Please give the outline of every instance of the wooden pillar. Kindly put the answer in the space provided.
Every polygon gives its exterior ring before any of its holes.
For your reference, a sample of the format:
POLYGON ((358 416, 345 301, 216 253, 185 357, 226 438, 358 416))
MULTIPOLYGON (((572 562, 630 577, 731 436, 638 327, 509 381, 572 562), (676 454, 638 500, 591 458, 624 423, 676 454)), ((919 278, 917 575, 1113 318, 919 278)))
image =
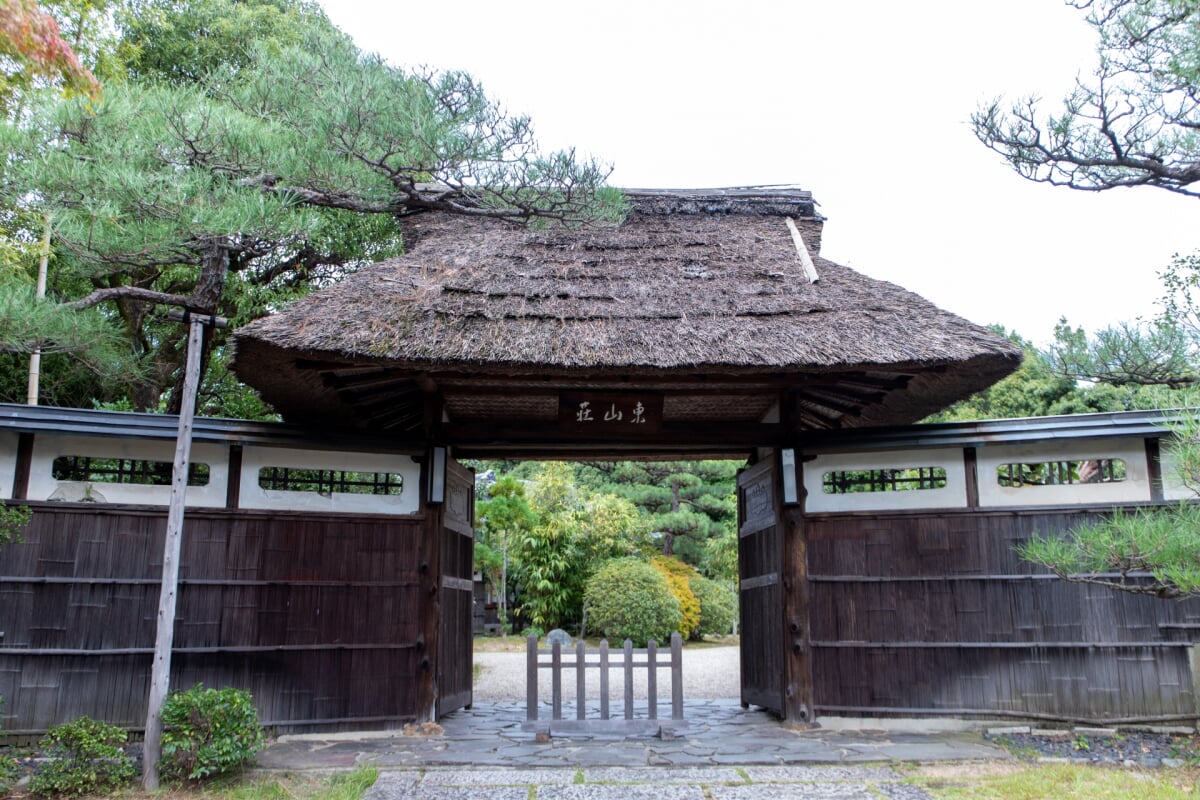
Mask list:
POLYGON ((10 496, 15 500, 27 500, 32 466, 34 443, 34 433, 23 432, 18 435, 18 439, 13 488, 10 496))
POLYGON ((1161 460, 1161 443, 1158 437, 1147 437, 1144 441, 1147 469, 1151 492, 1151 501, 1159 503, 1165 502, 1165 494, 1161 460))
POLYGON ((417 642, 418 673, 416 711, 417 722, 435 722, 437 717, 438 662, 442 608, 440 602, 441 548, 444 510, 442 504, 430 504, 429 498, 432 458, 428 453, 422 463, 422 504, 424 519, 421 542, 417 555, 420 586, 419 631, 417 642))
POLYGON ((228 465, 226 503, 226 508, 235 509, 240 505, 241 474, 243 459, 243 445, 232 444, 228 450, 228 465))
POLYGON ((789 723, 802 725, 814 723, 814 695, 811 642, 806 528, 802 508, 798 506, 785 506, 782 511, 780 521, 783 540, 783 591, 782 595, 784 631, 784 720, 789 723))
MULTIPOLYGON (((973 447, 967 447, 963 448, 964 470, 967 507, 974 509, 979 507, 979 483, 977 449, 973 447)), ((992 481, 996 480, 993 475, 992 481)))

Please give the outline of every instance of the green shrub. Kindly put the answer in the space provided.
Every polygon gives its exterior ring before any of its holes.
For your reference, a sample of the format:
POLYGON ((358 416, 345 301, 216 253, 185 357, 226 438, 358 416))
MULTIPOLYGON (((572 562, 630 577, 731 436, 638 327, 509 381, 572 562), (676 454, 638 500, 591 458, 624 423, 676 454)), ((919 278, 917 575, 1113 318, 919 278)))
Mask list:
MULTIPOLYGON (((17 766, 13 759, 6 756, 0 751, 0 795, 10 790, 17 777, 17 766)), ((4 698, 0 695, 0 712, 2 712, 4 704, 4 698)))
POLYGON ((209 690, 198 684, 189 690, 170 694, 164 703, 161 715, 163 725, 162 748, 159 770, 164 779, 178 782, 199 780, 233 770, 253 758, 264 746, 265 737, 249 692, 231 688, 209 690))
POLYGON ((663 642, 668 640, 672 632, 678 629, 681 619, 680 605, 662 573, 645 562, 635 558, 622 558, 610 561, 600 568, 587 583, 585 594, 590 619, 593 626, 611 640, 619 641, 628 638, 638 647, 644 647, 650 638, 663 642))
POLYGON ((23 528, 30 521, 32 514, 31 510, 26 506, 10 506, 0 501, 0 545, 22 542, 23 536, 23 528))
POLYGON ((738 612, 736 591, 728 585, 697 575, 690 582, 692 590, 700 602, 700 620, 695 632, 696 637, 707 635, 726 635, 730 633, 738 612))
POLYGON ((82 716, 75 721, 54 726, 39 743, 50 760, 33 779, 30 787, 35 794, 74 797, 114 790, 128 783, 136 775, 136 767, 122 748, 127 740, 126 732, 117 727, 82 716))
POLYGON ((680 605, 681 619, 677 629, 684 639, 692 638, 699 626, 701 615, 701 603, 691 586, 690 581, 699 575, 695 568, 676 558, 659 555, 651 559, 650 564, 663 574, 680 605))
POLYGON ((12 789, 12 787, 17 780, 18 770, 15 760, 10 757, 0 754, 0 796, 3 796, 12 789))

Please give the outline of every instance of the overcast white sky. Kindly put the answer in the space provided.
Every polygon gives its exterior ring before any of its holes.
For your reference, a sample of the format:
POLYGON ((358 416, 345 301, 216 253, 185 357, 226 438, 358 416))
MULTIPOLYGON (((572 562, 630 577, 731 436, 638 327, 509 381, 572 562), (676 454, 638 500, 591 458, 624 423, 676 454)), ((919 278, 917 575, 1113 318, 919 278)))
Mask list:
POLYGON ((1038 343, 1047 343, 1060 316, 1091 329, 1152 314, 1161 289, 1156 276, 1174 253, 1200 249, 1200 202, 1149 189, 1089 194, 1026 182, 972 137, 967 120, 978 104, 996 96, 1040 95, 1056 104, 1076 76, 1094 63, 1092 30, 1060 0, 737 0, 539 0, 424 2, 385 0, 322 0, 331 19, 368 51, 379 52, 396 64, 467 70, 512 111, 530 114, 544 148, 573 147, 615 165, 610 182, 621 187, 695 188, 792 183, 812 191, 826 219, 822 256, 901 285, 977 323, 1001 323, 1038 343))

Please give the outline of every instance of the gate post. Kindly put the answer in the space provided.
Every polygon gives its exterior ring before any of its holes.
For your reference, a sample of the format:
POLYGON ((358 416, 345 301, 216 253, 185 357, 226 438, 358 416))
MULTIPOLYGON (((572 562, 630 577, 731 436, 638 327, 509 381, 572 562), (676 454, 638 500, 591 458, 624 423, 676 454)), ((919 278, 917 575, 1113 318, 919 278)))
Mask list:
POLYGON ((801 504, 783 507, 781 515, 783 542, 783 591, 782 596, 785 652, 784 657, 784 718, 787 723, 807 725, 815 722, 810 620, 806 527, 804 520, 801 490, 801 504))
POLYGON ((429 498, 431 481, 431 456, 428 452, 422 462, 422 508, 425 518, 417 557, 420 586, 419 601, 419 631, 417 642, 417 679, 415 716, 417 722, 437 722, 438 685, 437 678, 439 665, 442 606, 440 600, 442 566, 441 557, 444 516, 444 506, 440 503, 432 503, 429 498))

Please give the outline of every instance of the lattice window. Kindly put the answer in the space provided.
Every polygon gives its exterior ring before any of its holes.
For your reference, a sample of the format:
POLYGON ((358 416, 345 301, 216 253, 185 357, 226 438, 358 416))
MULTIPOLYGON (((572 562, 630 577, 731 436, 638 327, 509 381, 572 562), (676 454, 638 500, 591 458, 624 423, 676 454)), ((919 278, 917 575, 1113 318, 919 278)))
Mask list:
POLYGON ((316 493, 327 496, 333 493, 379 495, 400 495, 403 490, 403 475, 396 473, 311 469, 273 466, 260 468, 259 473, 259 487, 268 490, 281 490, 316 493))
POLYGON ((823 490, 825 494, 840 494, 924 490, 946 488, 946 473, 945 468, 930 466, 908 468, 836 471, 826 472, 823 476, 823 490))
POLYGON ((997 481, 1000 486, 1015 487, 1112 483, 1126 480, 1126 465, 1122 459, 1087 459, 1032 463, 1012 463, 999 465, 997 469, 997 481))
MULTIPOLYGON (((56 480, 98 483, 140 485, 171 485, 173 463, 140 459, 106 458, 83 456, 59 456, 52 462, 52 475, 56 480)), ((206 486, 209 482, 210 469, 208 464, 192 463, 189 467, 188 486, 206 486)))

